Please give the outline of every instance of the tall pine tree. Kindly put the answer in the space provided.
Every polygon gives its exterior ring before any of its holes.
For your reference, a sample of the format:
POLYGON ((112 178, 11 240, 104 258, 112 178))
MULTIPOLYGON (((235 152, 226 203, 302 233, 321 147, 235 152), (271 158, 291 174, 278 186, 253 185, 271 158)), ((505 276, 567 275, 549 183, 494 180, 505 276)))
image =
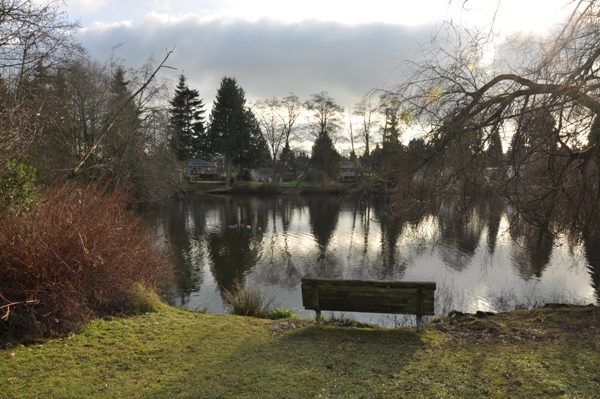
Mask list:
POLYGON ((314 180, 325 181, 335 179, 339 173, 339 165, 341 158, 334 145, 330 136, 324 132, 321 132, 314 143, 312 149, 311 160, 311 164, 315 172, 314 180))
POLYGON ((208 143, 206 139, 205 121, 203 116, 204 110, 204 105, 198 91, 190 89, 187 85, 185 75, 180 75, 178 84, 175 90, 175 94, 170 103, 169 113, 172 132, 171 145, 177 157, 180 161, 184 161, 190 158, 205 157, 209 155, 208 143))
POLYGON ((226 183, 230 184, 232 168, 239 167, 243 170, 247 171, 258 166, 263 159, 266 147, 266 143, 254 114, 246 106, 245 92, 237 83, 236 78, 224 77, 218 90, 210 116, 209 138, 211 150, 225 157, 226 183))

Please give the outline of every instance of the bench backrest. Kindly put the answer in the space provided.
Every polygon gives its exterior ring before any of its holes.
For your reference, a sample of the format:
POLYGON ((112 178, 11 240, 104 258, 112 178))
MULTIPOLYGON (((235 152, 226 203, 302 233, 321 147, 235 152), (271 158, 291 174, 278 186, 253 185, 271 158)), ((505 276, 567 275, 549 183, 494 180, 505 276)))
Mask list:
POLYGON ((434 315, 434 294, 436 287, 436 282, 396 282, 326 279, 304 278, 301 280, 303 305, 307 309, 319 311, 325 310, 330 311, 347 311, 377 313, 423 315, 434 315))

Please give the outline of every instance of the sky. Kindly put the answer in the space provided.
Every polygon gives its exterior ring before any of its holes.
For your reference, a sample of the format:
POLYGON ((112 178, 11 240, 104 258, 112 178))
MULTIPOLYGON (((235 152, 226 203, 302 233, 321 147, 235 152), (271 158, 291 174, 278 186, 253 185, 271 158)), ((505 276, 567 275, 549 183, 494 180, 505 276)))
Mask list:
MULTIPOLYGON (((491 22, 498 0, 370 0, 366 2, 327 0, 284 1, 280 0, 66 0, 66 10, 71 20, 78 20, 82 27, 76 36, 95 60, 104 61, 113 53, 128 67, 141 67, 148 58, 162 59, 168 50, 175 49, 167 64, 175 68, 161 71, 161 78, 172 79, 174 88, 180 73, 186 74, 190 88, 198 90, 209 109, 223 76, 235 77, 244 91, 249 102, 274 97, 282 98, 294 92, 301 100, 308 100, 310 95, 325 91, 346 109, 352 108, 368 91, 377 88, 390 87, 401 73, 402 61, 413 59, 421 47, 427 45, 443 20, 450 18, 474 25, 491 22)), ((496 28, 511 32, 523 29, 542 30, 564 17, 565 10, 560 7, 569 0, 502 0, 495 22, 496 28)))

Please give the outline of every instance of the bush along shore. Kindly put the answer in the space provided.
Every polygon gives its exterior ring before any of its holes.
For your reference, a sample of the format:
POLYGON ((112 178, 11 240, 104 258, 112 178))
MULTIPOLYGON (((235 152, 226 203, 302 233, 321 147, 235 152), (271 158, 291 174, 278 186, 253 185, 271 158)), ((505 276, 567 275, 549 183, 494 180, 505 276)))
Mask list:
POLYGON ((593 306, 553 306, 495 314, 480 312, 474 315, 453 312, 447 316, 436 318, 419 333, 409 328, 385 329, 331 320, 321 329, 316 328, 313 321, 294 318, 271 320, 230 315, 215 315, 174 309, 150 298, 144 309, 148 312, 133 316, 97 319, 86 324, 81 332, 64 337, 25 343, 3 342, 0 351, 0 390, 6 398, 150 397, 155 398, 258 398, 276 397, 297 398, 321 397, 376 398, 556 397, 573 398, 594 398, 600 391, 600 308, 593 306))
POLYGON ((135 311, 134 305, 143 291, 167 292, 173 277, 173 268, 168 247, 157 244, 156 234, 147 227, 141 217, 128 208, 128 196, 118 190, 109 193, 96 186, 78 188, 66 185, 38 191, 39 205, 34 210, 20 214, 8 212, 0 217, 0 339, 5 336, 13 338, 59 336, 78 331, 88 320, 135 311))

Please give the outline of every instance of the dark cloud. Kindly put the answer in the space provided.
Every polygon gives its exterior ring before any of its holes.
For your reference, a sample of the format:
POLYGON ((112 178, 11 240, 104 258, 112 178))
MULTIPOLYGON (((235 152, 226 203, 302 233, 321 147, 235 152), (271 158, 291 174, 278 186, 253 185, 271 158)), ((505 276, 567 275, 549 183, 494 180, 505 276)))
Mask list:
POLYGON ((414 28, 380 23, 349 25, 316 21, 286 24, 269 20, 247 21, 222 21, 200 22, 191 17, 165 23, 156 17, 148 17, 136 26, 116 26, 109 28, 91 28, 79 33, 79 38, 94 58, 106 59, 116 44, 123 44, 115 53, 130 66, 141 66, 149 56, 154 55, 158 59, 176 44, 176 49, 168 64, 179 69, 173 76, 184 70, 191 87, 198 89, 207 103, 211 102, 223 76, 234 76, 246 91, 249 100, 271 97, 283 97, 292 92, 306 100, 310 94, 327 91, 342 105, 351 106, 372 88, 384 86, 393 76, 395 67, 403 60, 411 57, 418 51, 419 45, 427 42, 431 34, 431 27, 414 28))

